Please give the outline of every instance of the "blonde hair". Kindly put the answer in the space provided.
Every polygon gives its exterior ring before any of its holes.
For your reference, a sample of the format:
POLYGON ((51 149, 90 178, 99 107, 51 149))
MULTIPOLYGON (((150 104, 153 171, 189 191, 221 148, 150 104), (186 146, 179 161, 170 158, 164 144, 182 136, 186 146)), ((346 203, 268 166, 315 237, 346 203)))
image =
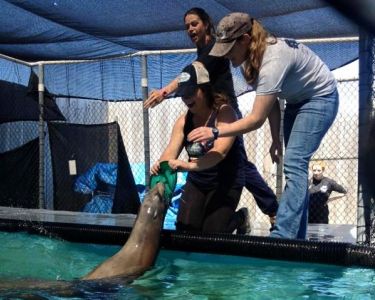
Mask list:
POLYGON ((316 161, 311 162, 311 167, 312 169, 314 165, 319 165, 322 169, 323 172, 326 168, 326 163, 324 161, 320 160, 316 161))
POLYGON ((248 34, 250 35, 251 39, 249 47, 249 56, 245 62, 245 66, 243 74, 248 84, 253 84, 257 81, 263 57, 267 44, 273 44, 277 42, 275 36, 270 34, 256 19, 252 19, 252 29, 248 34), (267 38, 271 36, 274 38, 272 41, 267 41, 267 38))

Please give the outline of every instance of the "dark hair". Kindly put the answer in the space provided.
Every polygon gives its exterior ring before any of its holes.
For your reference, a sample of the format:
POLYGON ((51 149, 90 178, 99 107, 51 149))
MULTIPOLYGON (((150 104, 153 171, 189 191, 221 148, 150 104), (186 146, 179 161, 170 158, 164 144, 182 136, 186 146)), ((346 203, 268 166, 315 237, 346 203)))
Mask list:
POLYGON ((227 104, 228 102, 228 98, 225 94, 221 93, 217 93, 213 91, 212 85, 209 83, 205 83, 207 84, 203 84, 199 85, 199 87, 203 93, 205 97, 207 102, 207 106, 210 108, 216 109, 216 110, 220 108, 223 104, 227 104))
POLYGON ((208 32, 206 33, 212 36, 215 34, 215 28, 212 21, 210 17, 204 9, 198 7, 194 7, 185 12, 184 17, 184 21, 187 15, 197 15, 202 21, 205 25, 209 25, 207 27, 208 32))

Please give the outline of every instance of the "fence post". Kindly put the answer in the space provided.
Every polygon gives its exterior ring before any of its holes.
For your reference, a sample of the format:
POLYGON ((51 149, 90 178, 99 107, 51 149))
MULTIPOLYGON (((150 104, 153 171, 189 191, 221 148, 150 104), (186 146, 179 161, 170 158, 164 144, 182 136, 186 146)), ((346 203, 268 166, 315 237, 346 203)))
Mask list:
POLYGON ((373 233, 374 229, 372 223, 374 219, 374 203, 371 194, 370 184, 366 171, 367 166, 366 157, 368 143, 369 139, 371 115, 375 96, 373 89, 375 62, 374 63, 375 55, 375 38, 364 30, 360 32, 359 51, 359 125, 358 166, 358 193, 357 226, 357 243, 375 244, 373 233))
MULTIPOLYGON (((143 109, 143 117, 144 139, 144 153, 145 175, 145 181, 146 189, 148 188, 150 180, 149 169, 150 171, 150 146, 149 123, 149 110, 147 109, 143 109)), ((142 55, 141 58, 141 64, 142 72, 141 76, 142 96, 143 101, 145 101, 148 97, 148 80, 147 59, 147 55, 142 55)))
MULTIPOLYGON (((283 153, 279 158, 279 164, 277 164, 276 177, 276 195, 278 200, 280 200, 281 195, 283 191, 283 168, 284 154, 284 150, 283 153)), ((284 135, 283 124, 285 108, 285 100, 283 99, 279 99, 280 111, 281 115, 280 126, 280 134, 279 132, 280 140, 283 146, 284 144, 284 135)))
POLYGON ((45 157, 44 144, 45 146, 44 117, 44 68, 43 64, 38 64, 38 88, 39 110, 39 121, 38 125, 39 139, 39 207, 40 209, 44 208, 45 200, 45 185, 44 181, 45 177, 44 161, 45 157))

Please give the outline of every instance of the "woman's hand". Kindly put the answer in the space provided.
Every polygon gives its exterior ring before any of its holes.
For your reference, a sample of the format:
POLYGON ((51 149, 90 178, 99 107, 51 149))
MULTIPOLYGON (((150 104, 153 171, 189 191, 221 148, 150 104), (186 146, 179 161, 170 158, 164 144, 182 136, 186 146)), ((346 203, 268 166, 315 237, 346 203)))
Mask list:
POLYGON ((151 167, 150 171, 151 175, 157 175, 159 173, 160 169, 160 161, 156 161, 158 162, 155 162, 153 166, 151 167))
POLYGON ((269 152, 271 156, 272 162, 275 163, 276 161, 277 165, 280 161, 280 157, 282 156, 282 146, 280 141, 278 139, 277 141, 273 141, 270 148, 269 152))
POLYGON ((165 89, 162 89, 158 90, 152 90, 148 98, 144 103, 144 109, 151 108, 152 108, 156 106, 162 102, 165 98, 166 97, 166 93, 165 89))
POLYGON ((193 142, 201 142, 210 140, 214 139, 214 136, 211 127, 198 127, 190 132, 187 137, 188 141, 193 142))

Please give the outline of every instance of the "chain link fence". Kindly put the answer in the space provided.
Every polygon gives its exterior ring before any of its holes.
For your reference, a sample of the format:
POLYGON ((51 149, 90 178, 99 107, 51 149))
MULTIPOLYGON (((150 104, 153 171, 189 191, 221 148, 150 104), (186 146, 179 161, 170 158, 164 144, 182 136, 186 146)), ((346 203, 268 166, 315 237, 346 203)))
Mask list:
MULTIPOLYGON (((358 174, 358 114, 359 92, 358 79, 338 80, 338 86, 340 97, 340 106, 336 120, 323 140, 319 149, 313 157, 311 161, 324 161, 327 165, 325 176, 330 177, 343 186, 348 192, 345 196, 328 203, 330 224, 357 224, 358 174)), ((77 97, 66 97, 61 95, 56 98, 56 103, 65 117, 67 123, 82 124, 98 124, 114 122, 118 123, 136 184, 145 185, 145 157, 144 140, 143 105, 142 101, 105 101, 98 99, 93 100, 77 97)), ((151 166, 157 159, 168 144, 174 122, 187 109, 179 98, 171 98, 166 100, 155 108, 149 110, 149 129, 150 161, 151 166)), ((249 160, 254 163, 265 180, 278 196, 282 191, 282 167, 272 163, 268 152, 271 144, 271 137, 268 123, 255 132, 244 135, 245 146, 249 160)), ((27 121, 0 124, 0 133, 2 141, 0 145, 0 152, 3 153, 21 146, 27 142, 38 137, 38 122, 27 121)), ((51 154, 49 148, 47 126, 46 130, 45 163, 44 171, 45 175, 45 207, 53 209, 53 178, 51 170, 51 154)), ((269 218, 260 211, 250 193, 244 188, 239 207, 249 207, 251 223, 269 224, 269 218)), ((238 97, 239 107, 244 116, 250 113, 255 96, 253 92, 243 90, 244 84, 234 70, 234 83, 240 87, 242 95, 238 97)), ((140 82, 140 74, 130 74, 133 84, 140 82)), ((188 159, 184 150, 179 158, 188 159)), ((101 78, 102 86, 106 86, 106 78, 101 78)), ((140 99, 140 95, 134 91, 134 99, 140 99)), ((132 61, 130 65, 132 70, 137 62, 132 61)), ((164 79, 159 81, 164 86, 168 80, 164 79)), ((68 76, 71 71, 67 71, 64 76, 68 76)), ((12 81, 23 81, 19 78, 12 81)))

